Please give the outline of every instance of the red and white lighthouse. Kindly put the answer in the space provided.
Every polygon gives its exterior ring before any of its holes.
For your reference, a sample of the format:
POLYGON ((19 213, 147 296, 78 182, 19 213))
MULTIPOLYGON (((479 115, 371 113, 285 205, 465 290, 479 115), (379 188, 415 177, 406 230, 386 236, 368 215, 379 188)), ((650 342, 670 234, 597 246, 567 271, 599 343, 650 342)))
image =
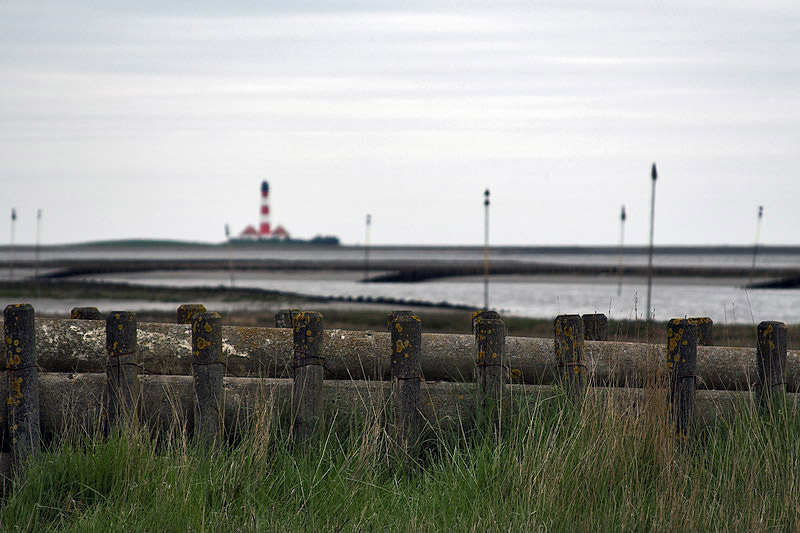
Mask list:
POLYGON ((259 233, 259 238, 270 238, 272 234, 270 224, 269 199, 269 186, 267 181, 262 181, 261 188, 261 197, 259 233))

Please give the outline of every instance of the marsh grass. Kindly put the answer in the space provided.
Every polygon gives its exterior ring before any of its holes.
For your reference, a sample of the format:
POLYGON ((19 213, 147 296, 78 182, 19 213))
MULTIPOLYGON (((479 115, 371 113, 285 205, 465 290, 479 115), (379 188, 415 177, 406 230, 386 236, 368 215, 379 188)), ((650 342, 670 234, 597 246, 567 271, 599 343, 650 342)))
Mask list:
POLYGON ((794 531, 800 529, 800 462, 800 413, 784 409, 762 416, 745 400, 736 407, 735 417, 697 428, 693 440, 678 446, 667 419, 663 395, 654 390, 650 400, 636 406, 608 400, 615 392, 607 389, 604 395, 590 394, 580 411, 568 403, 563 394, 515 399, 514 417, 506 416, 504 426, 427 430, 417 460, 399 460, 379 413, 369 417, 343 417, 329 421, 306 447, 292 446, 284 419, 268 408, 252 414, 239 438, 225 446, 208 450, 195 444, 181 432, 155 438, 148 431, 114 432, 108 436, 75 432, 63 435, 27 467, 27 475, 0 508, 0 528, 4 531, 291 531, 587 531, 610 530, 653 531, 794 531))

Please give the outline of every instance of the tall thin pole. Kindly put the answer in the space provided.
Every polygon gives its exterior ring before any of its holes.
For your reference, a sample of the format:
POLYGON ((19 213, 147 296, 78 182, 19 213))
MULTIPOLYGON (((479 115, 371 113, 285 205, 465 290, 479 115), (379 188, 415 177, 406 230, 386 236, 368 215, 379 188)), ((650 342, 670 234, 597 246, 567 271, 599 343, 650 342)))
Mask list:
POLYGON ((487 188, 484 193, 485 220, 484 235, 484 309, 489 310, 489 218, 490 192, 487 188))
POLYGON ((654 224, 655 198, 657 175, 656 164, 653 162, 651 173, 652 182, 651 201, 650 224, 649 252, 648 255, 648 270, 647 293, 647 322, 651 322, 653 317, 652 314, 651 300, 652 292, 652 271, 653 263, 654 241, 654 224))
POLYGON ((229 224, 225 223, 225 228, 226 244, 228 260, 228 266, 230 281, 230 288, 234 287, 234 276, 233 261, 231 245, 230 233, 230 229, 229 224))
POLYGON ((42 213, 42 209, 37 209, 36 228, 35 252, 35 268, 34 277, 38 278, 39 273, 40 245, 41 227, 42 213))
POLYGON ((365 227, 364 266, 364 280, 366 281, 369 277, 369 270, 370 272, 369 263, 370 239, 371 219, 371 215, 367 213, 365 223, 365 227))
POLYGON ((625 228, 626 214, 625 205, 622 205, 620 217, 620 236, 619 259, 619 272, 618 295, 621 297, 624 273, 624 242, 625 228))
POLYGON ((760 234, 761 226, 763 215, 763 206, 759 206, 758 211, 756 232, 753 250, 752 264, 751 266, 750 283, 753 283, 756 264, 757 256, 760 234))
POLYGON ((11 213, 10 236, 9 271, 9 280, 13 280, 14 275, 13 271, 14 265, 14 240, 16 220, 17 218, 16 209, 12 207, 11 213))

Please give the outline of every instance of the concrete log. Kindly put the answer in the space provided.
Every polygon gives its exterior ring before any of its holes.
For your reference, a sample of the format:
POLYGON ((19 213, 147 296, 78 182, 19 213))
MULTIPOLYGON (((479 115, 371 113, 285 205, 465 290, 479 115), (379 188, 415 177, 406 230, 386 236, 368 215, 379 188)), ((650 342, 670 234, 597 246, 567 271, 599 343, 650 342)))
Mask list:
MULTIPOLYGON (((45 371, 99 372, 105 370, 105 334, 103 321, 80 321, 36 318, 38 365, 45 371)), ((223 356, 230 374, 237 376, 289 377, 292 358, 292 331, 286 329, 223 326, 223 356)), ((663 368, 665 349, 661 345, 637 343, 585 341, 584 360, 595 384, 640 385, 649 383, 663 368)), ((385 379, 389 372, 388 356, 391 352, 389 332, 330 330, 325 332, 324 346, 328 378, 385 379)), ((145 373, 189 374, 192 360, 190 325, 141 323, 138 334, 138 360, 145 373)), ((699 345, 696 370, 699 389, 748 390, 749 386, 758 382, 755 349, 699 345)), ((422 334, 423 374, 430 380, 473 381, 474 335, 422 334)), ((515 381, 533 384, 553 384, 558 376, 551 339, 507 337, 506 362, 515 381)), ((792 350, 787 353, 785 379, 788 392, 800 392, 800 351, 792 350)))
MULTIPOLYGON (((56 434, 75 433, 94 435, 102 428, 102 406, 106 376, 101 373, 40 373, 41 431, 46 441, 56 434)), ((235 433, 245 421, 251 422, 267 413, 288 417, 293 384, 291 379, 225 377, 224 382, 224 408, 225 428, 235 433)), ((147 426, 164 434, 185 431, 194 405, 193 381, 191 376, 140 375, 142 420, 147 426)), ((421 417, 427 427, 459 429, 459 424, 470 424, 473 420, 476 390, 474 383, 422 382, 419 403, 421 417)), ((323 415, 329 421, 335 411, 337 420, 350 415, 367 419, 382 419, 387 410, 391 387, 391 382, 337 380, 325 380, 326 398, 323 415)), ((668 410, 668 391, 664 389, 645 389, 589 386, 585 401, 633 414, 645 413, 649 409, 668 410)), ((695 411, 696 423, 709 424, 731 416, 734 407, 755 406, 754 397, 748 392, 698 390, 696 398, 695 411)), ((555 387, 548 385, 507 385, 511 406, 551 399, 557 392, 555 387)), ((800 408, 800 394, 787 394, 787 406, 796 416, 800 408)), ((7 384, 0 381, 0 394, 7 394, 7 384)), ((515 416, 514 411, 508 411, 508 420, 515 416)))

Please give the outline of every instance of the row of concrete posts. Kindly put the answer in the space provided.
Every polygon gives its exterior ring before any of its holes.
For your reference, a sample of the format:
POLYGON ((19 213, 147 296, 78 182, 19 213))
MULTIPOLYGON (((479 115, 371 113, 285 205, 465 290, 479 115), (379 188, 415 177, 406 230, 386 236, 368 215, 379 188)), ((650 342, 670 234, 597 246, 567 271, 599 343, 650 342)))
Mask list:
MULTIPOLYGON (((7 306, 4 311, 5 345, 8 387, 6 432, 3 436, 2 449, 10 452, 16 465, 40 449, 39 401, 33 307, 26 303, 7 306)), ((192 372, 194 387, 193 435, 210 444, 220 444, 223 438, 223 381, 226 371, 222 347, 222 317, 198 304, 187 304, 178 308, 178 322, 191 324, 192 372)), ((321 313, 282 309, 275 317, 275 326, 293 328, 293 386, 291 406, 292 437, 301 442, 314 435, 322 412, 325 363, 323 340, 323 318, 321 313)), ((421 382, 425 379, 422 372, 422 321, 410 310, 389 313, 387 326, 391 334, 391 415, 394 438, 402 449, 411 450, 419 439, 421 424, 419 410, 421 382)), ((115 311, 108 314, 105 321, 107 359, 105 407, 106 427, 137 424, 139 417, 139 365, 136 360, 137 334, 136 316, 133 312, 115 311)), ((680 435, 688 435, 691 424, 697 380, 695 373, 697 345, 712 343, 712 321, 702 317, 668 321, 666 360, 673 424, 680 435)), ((473 332, 475 336, 475 375, 479 416, 488 421, 498 421, 500 400, 508 380, 508 369, 505 364, 506 326, 493 310, 473 313, 473 332)), ((607 340, 609 323, 604 315, 559 315, 554 322, 554 350, 564 390, 573 402, 580 405, 592 380, 584 360, 584 340, 607 340)), ((769 405, 772 399, 785 395, 784 371, 787 351, 787 327, 781 322, 762 322, 758 327, 757 361, 759 380, 756 391, 760 404, 769 405)), ((75 319, 102 319, 96 308, 74 308, 71 315, 75 319)))

